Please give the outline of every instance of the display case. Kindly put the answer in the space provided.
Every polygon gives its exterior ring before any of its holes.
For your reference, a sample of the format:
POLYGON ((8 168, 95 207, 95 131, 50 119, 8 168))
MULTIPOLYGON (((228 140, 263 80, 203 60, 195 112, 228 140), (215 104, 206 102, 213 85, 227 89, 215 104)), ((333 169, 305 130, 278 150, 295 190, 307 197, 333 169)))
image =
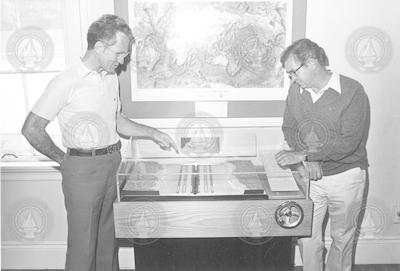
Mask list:
POLYGON ((280 168, 276 163, 274 157, 277 149, 269 149, 256 143, 260 136, 251 132, 224 131, 223 136, 217 135, 188 136, 178 132, 169 132, 176 141, 179 148, 179 154, 157 150, 155 143, 150 141, 132 141, 132 154, 121 162, 117 175, 118 196, 114 206, 116 238, 208 238, 233 237, 306 236, 311 235, 312 215, 312 202, 309 197, 309 179, 302 164, 287 168, 280 168))

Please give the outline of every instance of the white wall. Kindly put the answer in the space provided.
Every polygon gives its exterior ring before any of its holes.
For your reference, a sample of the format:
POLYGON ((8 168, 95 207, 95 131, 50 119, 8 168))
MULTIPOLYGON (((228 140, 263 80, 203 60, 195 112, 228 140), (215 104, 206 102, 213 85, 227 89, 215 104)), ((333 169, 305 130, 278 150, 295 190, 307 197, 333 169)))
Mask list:
MULTIPOLYGON (((400 205, 400 184, 397 172, 400 162, 399 134, 400 130, 400 108, 398 104, 400 97, 400 92, 398 88, 400 84, 400 57, 399 53, 400 43, 400 2, 396 0, 377 1, 373 0, 308 0, 306 36, 315 41, 326 50, 332 69, 338 72, 354 78, 362 83, 369 97, 371 106, 371 123, 369 140, 367 145, 370 163, 369 175, 370 183, 367 209, 370 213, 376 228, 374 235, 378 238, 400 238, 400 224, 393 224, 393 213, 392 209, 394 205, 400 205), (390 61, 380 72, 363 72, 353 67, 349 62, 346 56, 346 45, 354 31, 364 26, 372 26, 384 31, 389 39, 380 39, 381 43, 373 43, 377 55, 383 56, 392 46, 390 61)), ((368 37, 368 31, 365 31, 366 37, 359 37, 359 41, 364 42, 368 37)), ((379 63, 374 63, 379 67, 379 63)))

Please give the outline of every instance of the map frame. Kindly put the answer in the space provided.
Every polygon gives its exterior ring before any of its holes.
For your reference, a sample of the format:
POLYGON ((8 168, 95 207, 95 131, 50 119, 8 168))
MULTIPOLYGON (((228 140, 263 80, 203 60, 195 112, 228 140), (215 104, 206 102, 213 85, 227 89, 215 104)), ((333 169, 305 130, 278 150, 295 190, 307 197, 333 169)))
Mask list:
MULTIPOLYGON (((286 98, 289 81, 280 66, 279 57, 284 48, 292 42, 293 0, 243 1, 230 2, 224 1, 167 1, 163 0, 153 1, 136 0, 128 2, 129 23, 136 39, 136 43, 132 51, 130 66, 131 88, 131 99, 136 102, 147 101, 198 101, 281 100, 286 98), (179 45, 179 35, 175 35, 174 40, 170 34, 164 35, 173 24, 179 29, 181 24, 174 23, 171 17, 189 19, 188 15, 180 15, 178 9, 166 20, 161 8, 171 3, 176 6, 193 5, 193 9, 199 6, 216 5, 220 8, 230 9, 232 4, 245 11, 237 12, 227 11, 234 14, 230 17, 239 19, 230 25, 230 30, 218 34, 224 38, 213 42, 213 46, 222 44, 220 55, 209 53, 205 50, 194 54, 184 55, 188 50, 181 46, 182 50, 176 50, 161 58, 160 48, 166 48, 168 43, 174 42, 179 45), (269 55, 274 60, 269 70, 265 68, 264 62, 257 62, 257 53, 255 61, 237 60, 243 55, 262 51, 265 45, 271 44, 267 37, 260 38, 265 31, 257 25, 261 17, 261 25, 268 20, 267 15, 263 18, 257 9, 267 5, 285 7, 285 11, 279 14, 279 19, 284 31, 284 37, 269 55), (212 82, 198 80, 203 87, 190 85, 199 78, 211 78, 203 76, 204 72, 212 70, 216 65, 203 67, 205 57, 198 58, 207 54, 216 63, 233 63, 223 67, 231 75, 237 76, 229 86, 221 77, 212 82), (170 70, 178 72, 185 69, 185 65, 194 77, 183 78, 189 85, 179 85, 179 76, 173 77, 170 70), (242 47, 256 49, 250 50, 240 51, 242 47), (269 77, 262 78, 264 71, 267 75, 271 71, 269 77), (150 78, 158 78, 163 78, 158 81, 150 78), (247 43, 251 46, 241 46, 247 43), (146 43, 152 45, 146 47, 146 43), (173 78, 169 82, 167 78, 173 78), (142 76, 147 73, 147 77, 142 76)), ((190 32, 186 32, 188 36, 192 36, 190 32)), ((209 18, 213 17, 211 12, 209 18)), ((274 13, 270 12, 269 16, 274 13)))

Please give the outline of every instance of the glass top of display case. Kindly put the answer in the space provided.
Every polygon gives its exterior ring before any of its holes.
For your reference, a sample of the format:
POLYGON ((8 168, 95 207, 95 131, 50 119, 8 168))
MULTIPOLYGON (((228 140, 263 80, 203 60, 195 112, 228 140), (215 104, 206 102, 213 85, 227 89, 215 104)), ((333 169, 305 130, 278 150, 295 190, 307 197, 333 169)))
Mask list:
POLYGON ((189 131, 182 129, 172 129, 164 131, 174 139, 179 149, 178 153, 161 150, 152 140, 131 140, 131 154, 122 160, 117 174, 118 200, 133 200, 138 197, 177 198, 188 198, 231 197, 238 198, 242 197, 275 198, 303 198, 308 199, 308 192, 309 182, 302 164, 296 165, 290 168, 282 168, 275 162, 275 154, 280 150, 267 148, 262 142, 267 136, 258 134, 254 130, 214 128, 210 129, 197 125, 189 131))
POLYGON ((232 197, 236 196, 272 198, 308 198, 308 180, 300 170, 283 169, 279 171, 268 171, 263 163, 264 158, 240 158, 205 158, 137 159, 130 158, 122 161, 117 176, 117 181, 119 189, 119 199, 131 199, 135 197, 151 196, 164 197, 194 197, 203 198, 213 196, 228 196, 232 197))

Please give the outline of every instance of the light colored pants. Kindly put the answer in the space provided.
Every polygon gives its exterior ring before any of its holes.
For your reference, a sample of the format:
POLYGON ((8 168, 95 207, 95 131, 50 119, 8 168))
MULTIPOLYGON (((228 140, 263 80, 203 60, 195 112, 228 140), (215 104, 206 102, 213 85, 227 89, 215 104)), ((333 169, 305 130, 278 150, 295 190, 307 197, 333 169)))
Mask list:
POLYGON ((364 189, 366 181, 366 171, 359 168, 353 168, 342 173, 330 176, 325 176, 320 180, 310 182, 310 196, 314 203, 314 209, 312 231, 312 236, 309 238, 302 238, 298 241, 303 262, 303 270, 308 271, 318 271, 323 270, 323 253, 325 246, 322 238, 324 233, 323 223, 327 210, 330 218, 330 226, 332 242, 326 263, 326 271, 351 271, 352 263, 353 244, 357 225, 357 218, 361 208, 364 189))
POLYGON ((65 205, 67 213, 68 231, 68 238, 65 271, 113 271, 118 270, 118 253, 115 238, 113 211, 113 203, 116 197, 116 174, 121 158, 120 152, 114 152, 114 153, 92 157, 66 156, 61 166, 62 178, 63 176, 62 185, 65 201, 65 205))

